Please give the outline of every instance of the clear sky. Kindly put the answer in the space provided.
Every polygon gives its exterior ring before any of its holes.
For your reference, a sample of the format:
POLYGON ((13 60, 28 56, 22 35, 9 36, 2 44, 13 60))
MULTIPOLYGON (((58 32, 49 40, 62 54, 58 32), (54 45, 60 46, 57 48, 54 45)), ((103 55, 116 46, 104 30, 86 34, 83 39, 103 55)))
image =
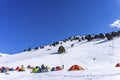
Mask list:
POLYGON ((94 34, 105 33, 118 30, 120 29, 116 27, 110 27, 110 24, 114 24, 113 22, 117 20, 118 24, 120 23, 120 0, 0 0, 0 52, 3 53, 12 53, 10 54, 21 52, 25 49, 28 49, 29 47, 33 48, 39 46, 46 45, 57 41, 62 40, 71 36, 78 35, 94 34))

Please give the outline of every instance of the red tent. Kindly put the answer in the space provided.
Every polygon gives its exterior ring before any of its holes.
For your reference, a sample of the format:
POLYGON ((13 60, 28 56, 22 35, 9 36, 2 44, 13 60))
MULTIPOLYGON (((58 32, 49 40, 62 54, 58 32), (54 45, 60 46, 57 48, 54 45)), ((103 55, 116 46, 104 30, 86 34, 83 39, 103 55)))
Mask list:
POLYGON ((16 68, 15 70, 19 70, 21 68, 17 67, 16 68))
POLYGON ((56 71, 61 70, 63 69, 59 66, 57 66, 56 69, 56 71))
POLYGON ((116 67, 120 67, 120 63, 118 63, 117 62, 116 67))

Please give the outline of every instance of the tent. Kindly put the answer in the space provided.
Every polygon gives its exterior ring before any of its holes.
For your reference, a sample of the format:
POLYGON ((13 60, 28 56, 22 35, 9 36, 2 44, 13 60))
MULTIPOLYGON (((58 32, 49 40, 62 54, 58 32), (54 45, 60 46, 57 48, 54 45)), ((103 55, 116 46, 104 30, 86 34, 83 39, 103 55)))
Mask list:
POLYGON ((57 66, 56 69, 56 71, 62 70, 63 69, 59 66, 57 66))
POLYGON ((2 67, 0 71, 2 73, 8 72, 6 71, 8 70, 4 67, 2 67))
POLYGON ((31 65, 28 65, 27 68, 29 69, 33 69, 35 67, 31 67, 31 65))
POLYGON ((20 68, 18 67, 17 66, 15 70, 19 71, 20 68))
POLYGON ((25 71, 24 65, 21 65, 21 69, 20 67, 19 71, 25 71))
POLYGON ((120 67, 120 63, 118 63, 117 62, 116 67, 120 67))
POLYGON ((51 71, 56 71, 56 67, 52 67, 51 71))
POLYGON ((14 68, 9 68, 9 71, 14 71, 14 68))
POLYGON ((37 73, 48 72, 48 71, 45 67, 41 67, 41 69, 39 66, 35 66, 37 67, 33 68, 31 73, 37 73))
POLYGON ((41 72, 48 72, 48 66, 44 67, 46 66, 43 64, 41 66, 41 72))
POLYGON ((36 73, 41 72, 41 68, 40 67, 36 67, 34 68, 33 68, 31 73, 36 73))
POLYGON ((63 69, 59 66, 55 66, 57 67, 54 67, 50 70, 53 71, 58 71, 63 69))
POLYGON ((74 65, 70 67, 68 71, 80 70, 84 70, 83 67, 82 67, 78 65, 74 65))

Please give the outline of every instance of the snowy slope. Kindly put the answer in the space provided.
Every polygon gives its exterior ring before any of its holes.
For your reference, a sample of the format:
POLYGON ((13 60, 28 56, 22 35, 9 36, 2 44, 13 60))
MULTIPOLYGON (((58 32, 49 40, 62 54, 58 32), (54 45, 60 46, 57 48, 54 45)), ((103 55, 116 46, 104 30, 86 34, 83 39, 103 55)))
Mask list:
POLYGON ((10 54, 1 53, 0 52, 0 57, 10 56, 8 55, 10 54))
POLYGON ((109 41, 105 40, 107 39, 98 40, 94 40, 90 42, 85 41, 85 40, 80 42, 76 41, 71 41, 63 42, 63 44, 62 44, 65 48, 66 49, 66 53, 64 54, 57 54, 58 47, 61 45, 57 45, 56 47, 50 46, 49 45, 44 48, 45 49, 33 50, 29 52, 24 52, 13 55, 1 57, 0 60, 0 66, 4 66, 16 68, 17 66, 21 66, 22 64, 26 66, 28 65, 37 66, 41 66, 41 64, 44 64, 50 67, 61 66, 64 64, 65 67, 64 70, 60 71, 48 72, 44 73, 40 73, 36 74, 30 73, 32 71, 30 70, 25 69, 27 70, 24 72, 18 72, 14 71, 12 72, 8 72, 11 74, 7 75, 0 73, 0 80, 120 80, 120 68, 117 68, 115 67, 116 63, 120 62, 120 38, 114 38, 113 40, 109 41), (86 70, 80 71, 67 71, 72 65, 76 64, 77 64, 83 67, 86 70), (69 46, 74 43, 74 47, 69 46))

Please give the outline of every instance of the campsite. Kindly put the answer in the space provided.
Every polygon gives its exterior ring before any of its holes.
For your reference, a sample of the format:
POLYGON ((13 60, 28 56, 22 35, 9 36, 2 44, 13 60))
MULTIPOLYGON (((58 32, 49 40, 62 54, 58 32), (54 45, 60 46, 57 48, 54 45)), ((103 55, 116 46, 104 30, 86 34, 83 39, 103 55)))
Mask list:
POLYGON ((106 39, 108 38, 100 39, 96 39, 89 42, 87 40, 83 40, 80 42, 77 40, 72 40, 74 41, 69 40, 65 42, 64 41, 60 41, 65 48, 65 52, 61 53, 57 53, 58 49, 61 44, 57 44, 54 48, 54 46, 47 45, 43 47, 45 48, 40 49, 40 48, 36 50, 32 49, 31 51, 27 51, 12 55, 7 55, 0 57, 0 77, 1 75, 0 79, 5 80, 10 80, 8 79, 14 80, 18 79, 19 80, 34 80, 32 79, 41 80, 69 80, 81 80, 79 79, 86 80, 110 80, 119 80, 120 76, 120 68, 119 64, 120 60, 119 55, 120 57, 120 44, 120 37, 115 37, 114 40, 108 40, 106 39), (73 44, 75 45, 71 47, 71 44, 73 44), (114 45, 113 46, 113 41, 114 41, 114 45))
POLYGON ((120 0, 0 0, 0 80, 120 80, 120 0))

